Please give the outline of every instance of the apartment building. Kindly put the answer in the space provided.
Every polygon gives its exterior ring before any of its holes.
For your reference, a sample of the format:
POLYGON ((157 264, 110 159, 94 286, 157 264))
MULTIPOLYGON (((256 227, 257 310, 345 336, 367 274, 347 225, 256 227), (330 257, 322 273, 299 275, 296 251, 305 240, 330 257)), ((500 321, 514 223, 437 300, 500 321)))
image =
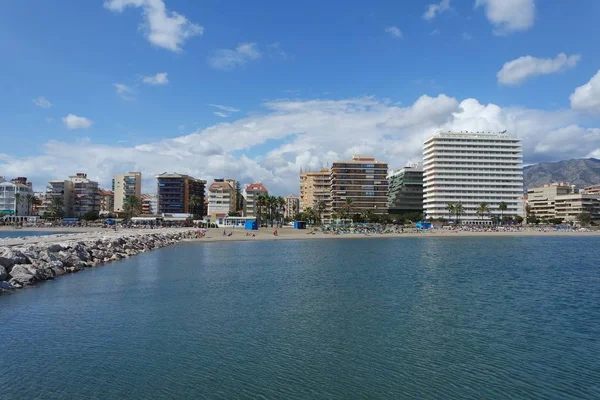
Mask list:
POLYGON ((236 191, 236 181, 232 179, 214 179, 214 182, 208 187, 208 215, 211 216, 211 220, 216 216, 227 216, 228 214, 236 211, 237 200, 236 191))
POLYGON ((188 213, 202 216, 206 215, 205 210, 205 189, 206 181, 194 178, 190 176, 176 173, 171 174, 165 173, 156 176, 158 187, 157 193, 158 199, 158 214, 171 214, 188 213))
POLYGON ((574 185, 570 185, 566 182, 558 182, 556 183, 548 184, 541 187, 531 188, 527 190, 527 201, 530 213, 541 219, 553 218, 557 218, 556 199, 561 196, 577 194, 578 190, 574 185))
POLYGON ((260 182, 256 182, 250 184, 246 186, 243 192, 244 200, 244 216, 249 217, 257 217, 257 200, 260 195, 268 195, 268 191, 264 185, 260 182))
POLYGON ((365 211, 370 211, 376 214, 387 214, 387 210, 388 182, 386 178, 388 173, 388 165, 386 162, 376 161, 375 158, 356 155, 351 160, 345 161, 337 161, 332 164, 331 173, 331 203, 332 211, 347 209, 348 199, 351 199, 350 210, 351 215, 365 211))
POLYGON ((73 217, 81 217, 87 213, 92 212, 100 212, 100 204, 99 187, 98 182, 88 179, 86 173, 78 173, 75 175, 69 177, 73 185, 73 217))
POLYGON ((593 185, 585 187, 582 192, 582 193, 587 194, 600 194, 600 184, 596 184, 598 185, 593 185))
POLYGON ((156 195, 150 194, 141 194, 141 214, 146 215, 152 215, 157 214, 158 210, 158 199, 156 195))
POLYGON ((309 208, 316 210, 319 208, 319 205, 322 201, 324 208, 321 217, 323 221, 327 221, 331 220, 331 213, 332 209, 331 202, 331 171, 328 169, 322 169, 319 171, 305 172, 300 174, 300 190, 299 211, 302 212, 309 208))
POLYGON ((27 196, 33 196, 32 184, 25 177, 21 177, 8 181, 4 177, 0 177, 0 214, 12 216, 28 216, 31 212, 30 204, 26 201, 27 196))
POLYGON ((133 196, 141 199, 141 190, 142 176, 141 172, 131 172, 127 173, 114 175, 112 189, 114 193, 114 210, 116 213, 120 213, 124 212, 124 202, 126 198, 133 196))
POLYGON ((389 214, 404 214, 414 212, 422 213, 423 209, 423 164, 410 164, 399 170, 390 172, 387 177, 388 183, 388 201, 387 205, 389 214))
POLYGON ((507 210, 503 212, 504 216, 521 215, 522 211, 519 198, 523 193, 523 162, 521 141, 502 133, 498 134, 451 132, 442 133, 440 132, 424 142, 423 160, 423 173, 424 211, 427 217, 435 219, 440 218, 455 219, 446 208, 448 203, 461 203, 464 212, 460 217, 462 223, 471 224, 491 224, 491 216, 503 214, 498 208, 501 202, 507 203, 507 210), (490 213, 482 218, 476 213, 480 203, 487 203, 490 213))
POLYGON ((108 214, 114 212, 114 192, 110 190, 99 189, 100 211, 101 213, 108 214))
POLYGON ((586 212, 589 213, 592 221, 596 222, 600 221, 600 194, 574 193, 556 196, 555 201, 556 218, 560 218, 568 222, 577 222, 579 215, 586 212))
POLYGON ((45 199, 42 207, 48 212, 52 211, 54 199, 59 199, 63 206, 62 205, 63 216, 68 217, 73 217, 73 202, 74 198, 73 194, 74 186, 72 180, 53 180, 48 183, 45 199))
POLYGON ((283 199, 285 199, 285 203, 284 218, 293 219, 300 211, 300 197, 294 194, 290 194, 283 199))

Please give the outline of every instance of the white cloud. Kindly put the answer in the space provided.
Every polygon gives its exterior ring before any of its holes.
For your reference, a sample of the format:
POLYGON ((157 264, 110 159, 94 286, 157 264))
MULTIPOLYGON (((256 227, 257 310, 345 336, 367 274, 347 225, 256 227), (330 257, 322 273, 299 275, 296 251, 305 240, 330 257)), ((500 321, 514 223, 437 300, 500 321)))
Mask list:
POLYGON ((155 175, 168 170, 208 179, 225 176, 239 179, 243 183, 260 179, 275 195, 298 191, 298 171, 302 168, 316 169, 335 160, 349 158, 355 153, 363 153, 389 162, 391 168, 401 167, 406 161, 422 159, 422 142, 435 132, 452 130, 485 131, 502 131, 507 129, 509 134, 523 140, 525 163, 549 161, 600 154, 599 128, 578 126, 579 113, 569 109, 550 111, 485 104, 471 98, 461 100, 442 94, 435 97, 422 96, 413 103, 405 106, 373 97, 365 97, 334 100, 282 100, 265 103, 263 112, 206 127, 190 134, 139 145, 102 145, 91 142, 48 142, 40 155, 26 157, 6 155, 0 156, 0 168, 6 176, 29 176, 37 187, 43 187, 49 179, 62 178, 82 170, 108 188, 113 174, 129 170, 142 170, 144 175, 144 190, 155 190, 155 175), (264 143, 269 143, 270 152, 262 150, 264 143))
POLYGON ((133 96, 131 96, 133 92, 131 88, 124 84, 118 83, 113 84, 117 93, 122 99, 127 100, 134 100, 133 96))
POLYGON ((163 0, 108 0, 104 2, 104 7, 114 12, 121 12, 127 7, 143 8, 144 23, 139 26, 144 31, 149 42, 158 47, 177 52, 181 51, 182 47, 186 40, 194 36, 203 35, 204 27, 191 22, 184 16, 174 11, 167 10, 163 0))
POLYGON ((223 112, 216 111, 214 112, 213 113, 213 114, 222 118, 227 118, 228 116, 229 115, 223 112))
POLYGON ((169 82, 168 78, 168 74, 166 72, 162 72, 154 75, 148 76, 144 76, 142 79, 143 83, 149 84, 152 85, 164 85, 168 83, 169 82))
POLYGON ((403 36, 403 35, 401 31, 398 27, 394 26, 390 27, 385 28, 385 32, 389 33, 391 35, 396 38, 402 38, 403 36))
POLYGON ((600 69, 586 84, 585 84, 575 89, 575 90, 570 96, 570 102, 571 106, 574 110, 590 112, 600 114, 600 69))
POLYGON ((580 55, 574 55, 568 56, 564 53, 560 53, 554 59, 550 58, 538 58, 530 56, 524 56, 505 63, 501 70, 497 73, 498 83, 506 85, 515 85, 537 76, 546 75, 561 72, 576 66, 580 59, 580 55))
POLYGON ((487 18, 495 27, 494 34, 499 35, 506 35, 515 32, 523 31, 527 30, 533 26, 535 18, 535 0, 475 0, 475 7, 483 7, 487 18))
POLYGON ((39 96, 38 98, 32 100, 35 105, 42 108, 50 108, 53 106, 52 103, 43 96, 39 96))
POLYGON ((441 14, 449 9, 450 9, 450 0, 442 0, 440 3, 428 5, 427 10, 423 16, 424 20, 430 20, 434 19, 437 15, 441 14))
POLYGON ((93 123, 92 121, 84 117, 80 117, 73 114, 69 114, 62 119, 65 126, 69 129, 86 129, 90 127, 93 123))
POLYGON ((228 112, 238 112, 241 110, 236 108, 224 105, 214 104, 210 104, 208 105, 228 112))
POLYGON ((211 57, 208 58, 208 65, 215 69, 230 70, 243 66, 250 61, 259 59, 262 55, 256 43, 240 43, 235 50, 225 49, 220 49, 211 57))

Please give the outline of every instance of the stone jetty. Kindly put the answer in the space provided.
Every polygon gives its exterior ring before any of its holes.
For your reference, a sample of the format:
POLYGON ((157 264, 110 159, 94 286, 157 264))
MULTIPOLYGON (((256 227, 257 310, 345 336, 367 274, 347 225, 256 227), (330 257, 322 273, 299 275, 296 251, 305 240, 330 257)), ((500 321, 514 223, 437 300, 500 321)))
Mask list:
POLYGON ((24 239, 22 243, 15 245, 13 240, 5 246, 0 240, 0 293, 12 291, 66 274, 80 271, 84 269, 123 259, 151 250, 175 244, 193 235, 193 231, 189 229, 171 229, 163 231, 136 231, 117 234, 106 232, 69 235, 52 235, 41 237, 31 237, 24 239))

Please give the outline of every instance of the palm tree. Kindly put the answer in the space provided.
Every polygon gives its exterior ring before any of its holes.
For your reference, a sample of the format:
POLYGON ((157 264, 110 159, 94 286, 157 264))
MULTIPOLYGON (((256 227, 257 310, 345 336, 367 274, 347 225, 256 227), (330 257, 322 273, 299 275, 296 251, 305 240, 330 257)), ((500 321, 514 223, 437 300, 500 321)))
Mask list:
POLYGON ((24 200, 27 206, 27 214, 30 215, 31 215, 31 211, 34 201, 36 198, 32 193, 28 193, 27 195, 26 193, 24 200))
POLYGON ((255 199, 254 206, 254 212, 257 218, 257 223, 259 227, 262 225, 262 219, 263 209, 267 204, 267 196, 263 194, 259 194, 255 199))
POLYGON ((286 206, 286 201, 283 197, 279 196, 278 198, 277 196, 277 202, 279 214, 279 223, 282 227, 284 218, 286 206))
POLYGON ((61 218, 64 214, 64 202, 63 198, 59 196, 54 196, 56 197, 52 197, 50 206, 49 207, 50 214, 54 217, 61 218))
POLYGON ((352 198, 348 197, 345 201, 343 206, 344 210, 346 213, 346 215, 351 215, 352 211, 352 205, 354 202, 354 200, 352 198))
POLYGON ((456 206, 454 203, 450 203, 450 202, 446 204, 446 209, 449 213, 450 217, 449 219, 451 219, 453 214, 456 212, 456 206))
POLYGON ((18 216, 18 211, 19 205, 20 205, 22 200, 21 198, 21 194, 17 192, 14 196, 15 200, 15 206, 14 215, 17 216, 18 216))
POLYGON ((325 201, 321 200, 322 201, 318 201, 317 204, 316 211, 318 219, 318 223, 320 226, 322 219, 322 215, 325 209, 326 209, 326 205, 325 201))
POLYGON ((204 204, 203 199, 203 198, 197 195, 192 195, 189 200, 188 209, 188 213, 193 214, 198 214, 198 209, 204 204))
POLYGON ((490 211, 488 204, 484 202, 480 203, 476 211, 476 214, 481 217, 482 221, 484 217, 484 216, 488 215, 490 211))
POLYGON ((130 219, 135 216, 140 212, 141 208, 141 201, 138 197, 134 196, 129 196, 124 199, 123 205, 123 209, 126 215, 126 219, 130 219))
POLYGON ((461 202, 459 202, 455 204, 454 212, 455 210, 457 224, 460 223, 460 216, 464 214, 464 208, 461 202))
POLYGON ((499 205, 499 209, 501 212, 501 221, 503 221, 503 215, 504 211, 506 211, 508 207, 506 202, 502 201, 499 205))

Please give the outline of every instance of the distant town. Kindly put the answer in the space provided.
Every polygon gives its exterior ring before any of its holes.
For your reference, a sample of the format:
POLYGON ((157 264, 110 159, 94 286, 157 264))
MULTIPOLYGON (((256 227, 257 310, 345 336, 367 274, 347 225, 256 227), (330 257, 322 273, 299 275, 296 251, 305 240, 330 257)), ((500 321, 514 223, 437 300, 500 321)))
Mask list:
POLYGON ((523 191, 523 157, 521 141, 505 133, 461 132, 440 132, 424 142, 422 162, 407 165, 397 170, 388 170, 388 162, 356 154, 352 159, 333 162, 330 167, 315 171, 299 171, 299 195, 291 194, 285 197, 271 196, 267 187, 259 181, 242 186, 233 178, 215 179, 209 186, 205 180, 182 174, 166 172, 156 176, 157 194, 143 194, 141 190, 142 172, 126 172, 114 176, 111 189, 105 189, 81 172, 62 180, 49 181, 45 190, 36 191, 26 177, 0 177, 0 220, 9 224, 35 222, 41 219, 71 221, 122 218, 136 223, 200 221, 221 226, 238 226, 255 219, 261 224, 281 224, 296 220, 316 225, 344 222, 365 223, 413 223, 423 221, 468 225, 567 224, 589 225, 600 222, 600 183, 580 189, 566 182, 553 182, 523 191))

